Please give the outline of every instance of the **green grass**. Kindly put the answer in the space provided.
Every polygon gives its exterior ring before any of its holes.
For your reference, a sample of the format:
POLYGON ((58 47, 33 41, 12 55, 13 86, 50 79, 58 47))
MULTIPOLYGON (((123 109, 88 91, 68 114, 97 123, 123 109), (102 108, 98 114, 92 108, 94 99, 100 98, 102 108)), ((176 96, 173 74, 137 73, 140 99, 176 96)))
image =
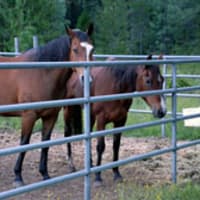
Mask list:
MULTIPOLYGON (((116 194, 116 198, 114 199, 123 200, 199 200, 200 192, 200 186, 195 184, 189 183, 182 185, 173 185, 175 184, 169 185, 155 185, 151 186, 147 185, 143 186, 139 185, 135 185, 131 183, 127 183, 123 184, 123 183, 118 185, 114 193, 116 194)), ((107 200, 111 197, 103 196, 103 194, 98 194, 97 192, 95 200, 107 200)))
POLYGON ((122 190, 119 190, 119 200, 128 200, 135 199, 140 200, 138 199, 149 200, 191 200, 189 199, 195 200, 199 199, 200 191, 200 186, 198 185, 188 184, 180 186, 180 185, 159 186, 154 186, 134 187, 137 189, 134 191, 130 184, 128 187, 122 188, 122 190))
MULTIPOLYGON (((199 139, 200 135, 199 130, 199 128, 191 127, 185 127, 183 121, 179 121, 181 122, 177 122, 177 138, 180 139, 188 139, 190 140, 195 139, 199 139)), ((126 132, 124 135, 128 136, 147 137, 152 136, 156 136, 160 137, 161 135, 161 126, 159 125, 160 126, 156 126, 145 128, 140 129, 126 132)), ((136 124, 150 121, 157 120, 150 114, 130 113, 129 114, 127 122, 127 125, 136 124)), ((177 112, 182 112, 183 107, 184 108, 191 107, 198 107, 200 106, 199 101, 200 100, 196 98, 190 99, 192 98, 181 98, 179 97, 177 101, 177 112)), ((138 99, 135 99, 132 105, 132 108, 143 109, 149 109, 148 107, 141 99, 137 98, 138 99)), ((165 128, 166 132, 166 136, 169 137, 171 136, 171 124, 166 124, 165 128)), ((171 98, 167 98, 167 105, 168 111, 171 111, 171 98)), ((167 118, 171 117, 170 116, 169 114, 166 118, 167 118)))

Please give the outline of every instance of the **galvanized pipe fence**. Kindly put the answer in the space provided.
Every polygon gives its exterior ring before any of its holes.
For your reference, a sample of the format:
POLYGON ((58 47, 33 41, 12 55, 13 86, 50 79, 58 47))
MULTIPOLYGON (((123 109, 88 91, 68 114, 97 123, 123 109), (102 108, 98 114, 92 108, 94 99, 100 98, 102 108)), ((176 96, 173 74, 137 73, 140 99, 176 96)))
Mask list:
MULTIPOLYGON (((94 57, 95 59, 100 60, 104 60, 108 58, 113 57, 117 59, 127 60, 140 59, 146 59, 147 55, 123 55, 103 54, 95 54, 94 57)), ((200 59, 200 56, 196 55, 163 55, 163 59, 165 60, 182 59, 200 59)), ((16 36, 14 39, 14 44, 15 52, 0 52, 0 55, 4 55, 15 56, 20 54, 19 51, 19 40, 16 36)), ((200 75, 198 74, 176 74, 176 78, 198 79, 200 79, 200 75)), ((180 93, 182 94, 177 94, 178 97, 189 98, 200 98, 200 94, 180 93)), ((151 112, 150 110, 136 109, 130 108, 130 110, 129 111, 133 113, 141 113, 150 114, 151 112)), ((172 75, 171 74, 167 74, 167 68, 165 63, 161 66, 163 67, 162 70, 164 78, 171 79, 172 77, 172 75)), ((35 48, 39 46, 38 38, 37 36, 33 36, 33 48, 35 48)), ((161 133, 162 137, 166 137, 166 131, 165 126, 163 123, 161 126, 161 133)), ((153 55, 154 60, 159 58, 159 55, 153 55)), ((162 88, 167 88, 166 83, 165 81, 162 88)), ((169 111, 168 110, 167 115, 171 115, 172 113, 173 112, 169 111)), ((171 94, 166 94, 166 97, 171 97, 171 94)), ((177 112, 177 115, 182 115, 182 113, 181 112, 177 112)))
POLYGON ((178 150, 195 145, 200 144, 200 140, 196 140, 178 145, 176 137, 177 131, 176 127, 178 122, 182 120, 200 117, 200 113, 186 116, 177 116, 177 96, 180 92, 184 92, 200 90, 200 85, 178 88, 176 86, 176 64, 189 63, 200 63, 200 59, 184 59, 162 60, 146 60, 136 61, 132 60, 118 61, 102 61, 80 62, 35 62, 13 63, 0 63, 0 69, 45 68, 53 68, 74 67, 72 66, 80 67, 85 66, 84 93, 84 97, 73 99, 67 99, 48 101, 7 105, 0 105, 0 112, 7 112, 20 110, 37 109, 46 107, 47 108, 53 107, 80 104, 84 104, 84 133, 79 135, 67 138, 63 138, 15 147, 0 149, 0 157, 45 147, 50 146, 63 144, 71 142, 85 140, 84 168, 76 172, 52 178, 48 180, 42 181, 0 192, 0 199, 4 199, 45 187, 80 177, 84 177, 84 200, 91 200, 91 174, 104 170, 123 165, 146 158, 171 152, 172 154, 172 161, 171 165, 172 171, 172 180, 175 184, 177 180, 176 173, 177 175, 177 168, 176 163, 178 150), (167 67, 172 67, 172 88, 159 90, 112 95, 94 96, 90 96, 89 83, 89 68, 92 67, 105 66, 109 67, 111 66, 130 65, 134 67, 139 64, 168 64, 167 67), (90 104, 94 102, 103 101, 111 101, 117 99, 123 99, 140 97, 143 96, 154 95, 157 94, 171 94, 172 98, 172 110, 171 117, 166 119, 156 120, 112 129, 99 131, 90 131, 90 119, 89 115, 90 111, 90 104), (115 134, 121 132, 163 124, 168 124, 171 123, 172 138, 170 147, 161 149, 138 155, 129 157, 118 161, 107 163, 97 167, 90 167, 91 138, 115 134))

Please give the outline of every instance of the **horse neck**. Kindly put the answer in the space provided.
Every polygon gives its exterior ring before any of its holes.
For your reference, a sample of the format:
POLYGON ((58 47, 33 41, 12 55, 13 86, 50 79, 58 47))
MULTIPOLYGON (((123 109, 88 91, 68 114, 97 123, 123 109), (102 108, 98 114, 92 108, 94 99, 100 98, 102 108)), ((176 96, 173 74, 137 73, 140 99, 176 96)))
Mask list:
POLYGON ((134 92, 136 89, 136 80, 137 76, 136 69, 135 67, 127 66, 123 75, 121 78, 120 83, 120 87, 123 93, 124 92, 134 92))
POLYGON ((144 65, 139 65, 136 67, 135 68, 137 76, 136 81, 136 90, 139 91, 140 91, 141 86, 140 83, 140 79, 142 74, 145 67, 144 65))
POLYGON ((51 80, 55 83, 56 83, 62 86, 66 86, 65 85, 67 81, 70 77, 72 73, 72 69, 70 68, 63 68, 59 69, 55 68, 56 69, 45 69, 46 72, 50 79, 51 80))

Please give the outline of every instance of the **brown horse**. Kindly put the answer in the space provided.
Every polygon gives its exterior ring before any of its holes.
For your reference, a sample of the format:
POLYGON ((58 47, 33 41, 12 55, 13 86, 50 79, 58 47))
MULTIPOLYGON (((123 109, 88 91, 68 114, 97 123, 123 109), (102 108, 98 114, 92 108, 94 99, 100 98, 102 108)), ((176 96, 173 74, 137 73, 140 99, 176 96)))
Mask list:
MULTIPOLYGON (((91 72, 93 79, 91 87, 91 93, 93 96, 123 93, 138 91, 144 91, 162 89, 163 81, 164 80, 157 65, 140 65, 136 67, 127 66, 117 67, 101 67, 91 68, 91 72)), ((97 130, 103 130, 106 128, 106 124, 112 122, 115 128, 116 127, 124 126, 127 119, 128 111, 132 103, 132 99, 127 99, 123 100, 115 100, 107 102, 96 102, 91 105, 91 126, 93 127, 95 120, 96 122, 97 130)), ((152 96, 148 96, 142 97, 146 103, 151 107, 154 117, 162 118, 166 113, 166 109, 164 97, 161 95, 154 95, 152 96)), ((76 107, 74 110, 72 107, 65 110, 64 114, 66 127, 65 130, 65 135, 69 136, 72 132, 74 125, 77 125, 77 122, 74 124, 71 123, 78 120, 79 124, 81 122, 80 117, 80 107, 76 107)), ((101 165, 102 155, 105 149, 105 140, 104 136, 98 138, 97 147, 97 166, 101 165)), ((119 149, 120 145, 121 133, 113 135, 113 161, 117 161, 119 156, 119 149)), ((71 97, 75 97, 82 94, 78 93, 80 86, 80 84, 72 78, 77 76, 73 75, 69 80, 75 91, 73 94, 71 92, 71 97)), ((114 180, 121 180, 122 177, 117 166, 113 170, 114 176, 114 180)), ((70 161, 70 165, 72 169, 76 169, 75 168, 72 161, 71 150, 70 144, 69 143, 68 148, 69 151, 68 154, 70 161)), ((96 177, 95 181, 98 185, 102 183, 101 172, 96 173, 96 177)), ((74 129, 73 133, 77 133, 82 131, 74 129)), ((147 59, 151 59, 150 55, 147 59)), ((79 130, 82 126, 78 126, 79 130)))
MULTIPOLYGON (((73 70, 78 72, 79 76, 83 75, 83 68, 61 68, 52 68, 46 69, 42 68, 40 69, 23 69, 1 70, 0 73, 0 105, 7 104, 14 104, 18 103, 54 100, 64 98, 66 93, 66 83, 72 74, 73 70)), ((79 30, 72 30, 67 28, 68 35, 55 39, 43 46, 38 48, 29 50, 19 56, 11 58, 1 57, 1 62, 37 61, 86 61, 91 55, 93 46, 91 44, 90 38, 94 26, 90 25, 86 33, 79 30)), ((27 110, 16 112, 2 113, 3 116, 18 116, 22 118, 21 139, 20 144, 24 145, 29 143, 33 127, 37 119, 41 119, 43 124, 42 131, 42 141, 49 140, 51 136, 51 133, 57 118, 60 108, 42 108, 44 109, 32 110, 27 110)), ((22 169, 23 162, 26 152, 23 152, 19 154, 14 170, 15 174, 15 182, 17 186, 23 184, 22 169)), ((41 154, 39 170, 44 180, 49 178, 47 166, 48 154, 48 148, 42 148, 41 154)))

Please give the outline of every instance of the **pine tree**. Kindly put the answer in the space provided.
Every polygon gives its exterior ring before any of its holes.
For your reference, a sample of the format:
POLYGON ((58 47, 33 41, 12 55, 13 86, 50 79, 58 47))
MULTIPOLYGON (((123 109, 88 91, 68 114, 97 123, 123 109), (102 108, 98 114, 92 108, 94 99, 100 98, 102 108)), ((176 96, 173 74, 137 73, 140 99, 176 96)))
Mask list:
POLYGON ((23 51, 27 49, 32 47, 32 35, 38 35, 40 44, 41 44, 53 38, 58 36, 64 32, 64 27, 65 21, 64 17, 65 13, 65 4, 64 0, 36 0, 38 1, 32 0, 27 1, 25 0, 18 0, 6 1, 0 0, 0 17, 2 25, 1 37, 2 47, 1 51, 13 51, 12 46, 13 48, 13 39, 16 35, 20 40, 20 51, 23 51))
POLYGON ((99 8, 98 13, 96 19, 96 32, 95 36, 96 40, 96 44, 98 53, 111 54, 125 54, 129 53, 128 50, 128 35, 129 35, 128 31, 127 16, 128 18, 127 11, 128 8, 126 2, 119 0, 114 1, 110 0, 102 0, 102 6, 99 8))

